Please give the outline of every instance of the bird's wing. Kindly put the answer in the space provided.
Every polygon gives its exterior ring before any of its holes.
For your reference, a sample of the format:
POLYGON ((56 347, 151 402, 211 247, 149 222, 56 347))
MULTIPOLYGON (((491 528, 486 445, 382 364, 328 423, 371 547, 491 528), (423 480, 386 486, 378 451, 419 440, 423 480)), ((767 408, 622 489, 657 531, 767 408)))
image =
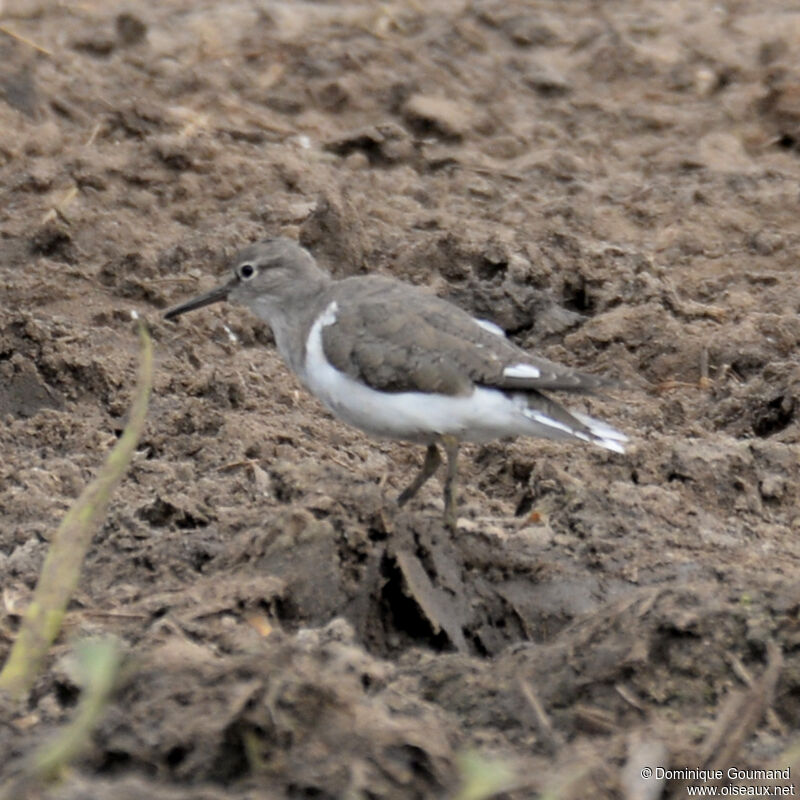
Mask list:
POLYGON ((335 368, 377 390, 389 392, 412 391, 453 395, 469 394, 476 384, 510 390, 534 391, 546 389, 579 392, 590 392, 608 384, 603 378, 575 371, 526 352, 509 341, 496 326, 475 319, 459 308, 423 290, 386 278, 373 276, 347 279, 338 283, 333 294, 337 306, 331 321, 321 329, 324 355, 335 368))

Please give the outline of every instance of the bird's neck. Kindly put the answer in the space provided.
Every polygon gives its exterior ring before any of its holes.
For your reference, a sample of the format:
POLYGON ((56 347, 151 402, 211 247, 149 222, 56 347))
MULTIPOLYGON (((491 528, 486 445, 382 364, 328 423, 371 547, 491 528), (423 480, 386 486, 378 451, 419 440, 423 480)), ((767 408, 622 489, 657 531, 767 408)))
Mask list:
POLYGON ((278 351, 293 371, 303 379, 305 346, 309 328, 325 303, 325 299, 335 282, 329 275, 320 271, 282 294, 281 298, 258 298, 251 308, 255 314, 268 323, 273 333, 278 351))

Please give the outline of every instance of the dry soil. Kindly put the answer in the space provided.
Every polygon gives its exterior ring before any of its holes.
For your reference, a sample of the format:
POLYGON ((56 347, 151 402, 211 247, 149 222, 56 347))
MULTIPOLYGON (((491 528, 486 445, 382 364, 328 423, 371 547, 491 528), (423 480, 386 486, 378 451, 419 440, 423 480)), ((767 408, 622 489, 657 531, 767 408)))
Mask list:
POLYGON ((91 551, 62 636, 27 705, 5 709, 0 732, 0 779, 12 780, 35 745, 70 720, 79 692, 65 661, 74 640, 114 633, 130 653, 129 666, 87 752, 45 796, 52 799, 461 798, 479 752, 484 775, 506 764, 516 775, 506 797, 684 797, 683 785, 638 779, 641 768, 798 767, 793 735, 800 708, 800 296, 796 250, 800 241, 800 14, 792 2, 744 0, 281 2, 6 2, 0 22, 0 660, 7 653, 54 529, 123 429, 136 371, 137 341, 130 311, 148 318, 157 345, 157 376, 146 433, 91 551), (516 342, 557 361, 617 378, 621 386, 588 406, 632 437, 626 454, 526 439, 465 449, 459 535, 442 529, 440 489, 434 480, 401 512, 393 500, 421 459, 420 447, 373 442, 331 418, 279 361, 268 328, 238 308, 217 306, 171 324, 160 321, 162 309, 214 284, 237 248, 275 233, 298 237, 336 275, 384 272, 424 286, 503 327, 516 342))

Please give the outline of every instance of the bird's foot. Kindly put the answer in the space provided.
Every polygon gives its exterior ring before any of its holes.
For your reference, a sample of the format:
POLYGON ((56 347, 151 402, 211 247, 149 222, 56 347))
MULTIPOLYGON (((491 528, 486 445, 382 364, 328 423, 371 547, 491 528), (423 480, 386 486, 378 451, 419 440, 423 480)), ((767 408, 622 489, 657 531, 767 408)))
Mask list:
POLYGON ((435 444, 430 444, 427 449, 425 459, 421 468, 417 475, 409 486, 399 494, 397 501, 398 506, 402 507, 417 494, 420 489, 437 470, 441 463, 441 457, 435 444))
POLYGON ((447 473, 444 485, 444 524, 452 533, 456 533, 457 523, 457 504, 456 495, 457 473, 457 460, 459 448, 459 441, 453 436, 443 436, 442 440, 447 456, 447 473))
POLYGON ((451 533, 455 534, 457 531, 458 518, 456 508, 452 507, 453 508, 446 508, 443 517, 443 524, 451 533))

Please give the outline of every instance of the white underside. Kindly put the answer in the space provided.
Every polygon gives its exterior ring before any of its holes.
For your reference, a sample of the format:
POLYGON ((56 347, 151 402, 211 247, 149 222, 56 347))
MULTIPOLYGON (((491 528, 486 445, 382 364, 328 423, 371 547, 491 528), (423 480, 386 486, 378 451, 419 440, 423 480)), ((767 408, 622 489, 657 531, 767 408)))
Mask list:
POLYGON ((336 320, 336 304, 332 303, 311 327, 307 341, 303 379, 309 388, 333 414, 348 423, 378 437, 429 443, 444 435, 452 435, 463 441, 481 442, 503 437, 523 435, 555 439, 582 439, 617 452, 624 452, 623 443, 628 437, 598 420, 573 411, 577 419, 590 429, 592 436, 576 431, 536 410, 528 408, 524 393, 509 394, 493 388, 477 387, 469 396, 449 396, 418 392, 382 393, 358 382, 335 368, 325 358, 322 342, 322 329, 336 320))

